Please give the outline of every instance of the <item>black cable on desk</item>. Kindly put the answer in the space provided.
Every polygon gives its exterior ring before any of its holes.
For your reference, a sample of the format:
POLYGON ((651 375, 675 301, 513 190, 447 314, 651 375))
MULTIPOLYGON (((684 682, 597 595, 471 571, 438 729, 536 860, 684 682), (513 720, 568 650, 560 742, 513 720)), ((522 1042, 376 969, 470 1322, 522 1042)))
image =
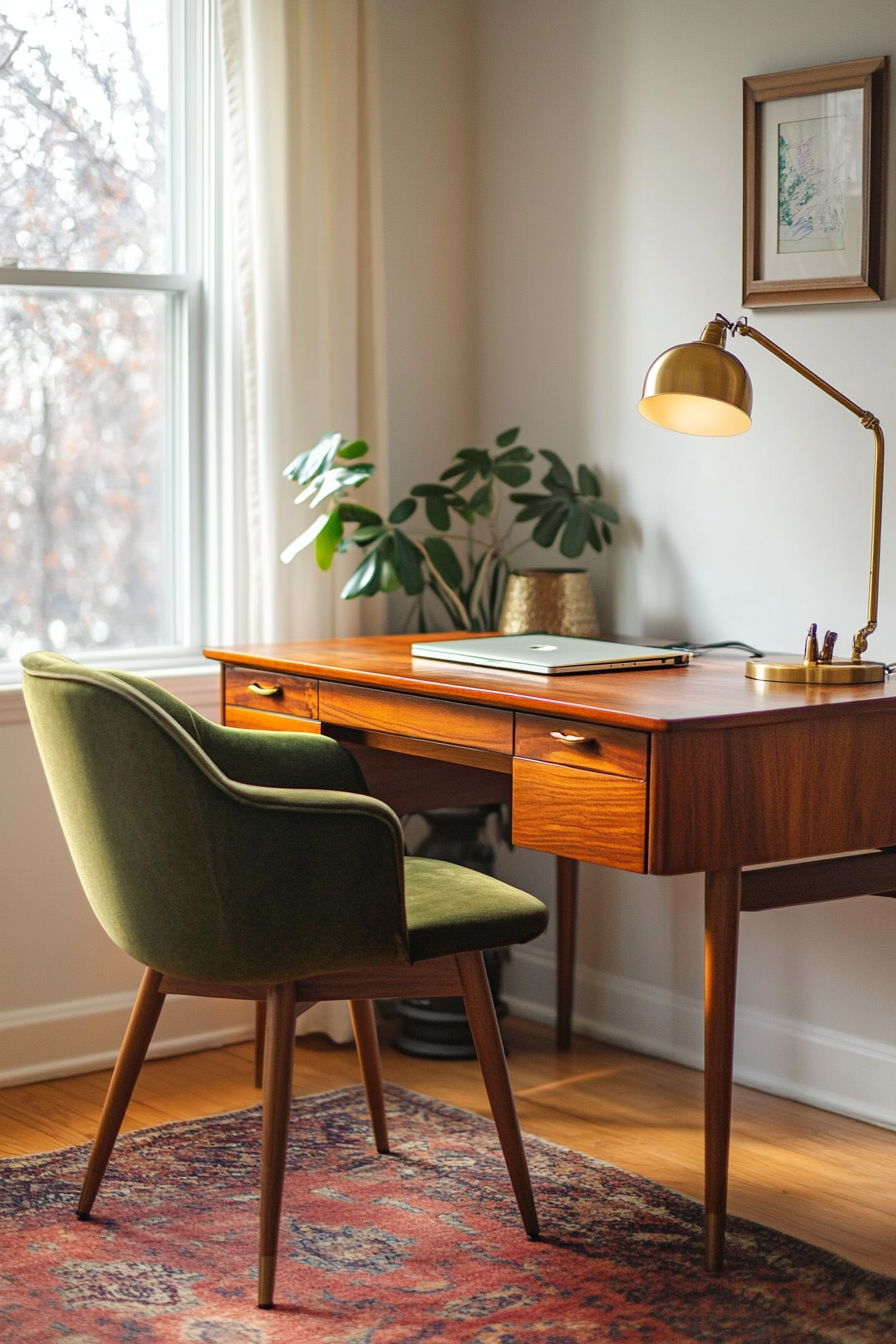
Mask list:
POLYGON ((689 642, 679 642, 662 647, 671 651, 683 651, 698 655, 703 652, 716 649, 734 649, 742 651, 753 657, 761 657, 765 656, 763 652, 745 643, 737 641, 722 641, 718 642, 698 644, 689 642))

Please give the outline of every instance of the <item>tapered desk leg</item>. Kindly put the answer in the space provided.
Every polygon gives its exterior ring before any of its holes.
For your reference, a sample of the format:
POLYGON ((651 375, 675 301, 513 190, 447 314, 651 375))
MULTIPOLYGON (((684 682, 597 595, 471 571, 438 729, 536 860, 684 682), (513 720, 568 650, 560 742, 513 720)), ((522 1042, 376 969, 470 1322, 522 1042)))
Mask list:
POLYGON ((741 896, 741 869, 734 868, 705 873, 705 1197, 706 1265, 708 1272, 719 1273, 723 1269, 730 1134, 738 934, 741 896))
POLYGON ((558 1050, 570 1049, 573 1002, 578 884, 578 860, 556 856, 557 945, 556 960, 556 1044, 558 1050))

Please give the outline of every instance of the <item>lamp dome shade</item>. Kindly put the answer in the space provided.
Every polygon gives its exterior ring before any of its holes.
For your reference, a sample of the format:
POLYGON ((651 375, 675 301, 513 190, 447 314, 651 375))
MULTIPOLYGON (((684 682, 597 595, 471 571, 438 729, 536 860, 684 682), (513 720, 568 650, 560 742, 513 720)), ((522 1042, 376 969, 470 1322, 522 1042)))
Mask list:
POLYGON ((745 432, 751 426, 752 384, 746 369, 738 359, 720 346, 704 340, 675 346, 661 354, 648 369, 638 410, 643 417, 657 425, 684 433, 702 436, 732 436, 745 432))

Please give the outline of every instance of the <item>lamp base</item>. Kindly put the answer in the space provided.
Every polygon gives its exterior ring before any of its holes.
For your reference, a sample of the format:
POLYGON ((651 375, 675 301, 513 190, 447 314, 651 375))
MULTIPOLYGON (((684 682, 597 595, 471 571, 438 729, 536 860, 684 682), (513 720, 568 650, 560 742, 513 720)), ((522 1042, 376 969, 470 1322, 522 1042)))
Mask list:
POLYGON ((854 662, 848 659, 834 659, 829 663, 804 664, 801 659, 768 660, 764 659, 749 659, 744 667, 747 678, 770 682, 821 685, 865 684, 884 681, 884 664, 873 662, 854 662))

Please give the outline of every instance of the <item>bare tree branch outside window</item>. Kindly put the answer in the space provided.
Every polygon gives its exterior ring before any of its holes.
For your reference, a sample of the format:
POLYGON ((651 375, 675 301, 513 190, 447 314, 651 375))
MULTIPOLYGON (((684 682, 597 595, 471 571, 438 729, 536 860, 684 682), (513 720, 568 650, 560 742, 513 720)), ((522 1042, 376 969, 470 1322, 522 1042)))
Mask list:
POLYGON ((0 662, 15 660, 30 647, 52 647, 76 653, 105 648, 151 647, 173 642, 170 579, 168 400, 171 294, 140 287, 140 277, 170 271, 167 1, 150 0, 5 0, 0 8, 0 393, 0 662), (64 271, 73 288, 43 288, 15 279, 22 270, 64 271), (84 271, 134 276, 129 288, 91 288, 84 271))

